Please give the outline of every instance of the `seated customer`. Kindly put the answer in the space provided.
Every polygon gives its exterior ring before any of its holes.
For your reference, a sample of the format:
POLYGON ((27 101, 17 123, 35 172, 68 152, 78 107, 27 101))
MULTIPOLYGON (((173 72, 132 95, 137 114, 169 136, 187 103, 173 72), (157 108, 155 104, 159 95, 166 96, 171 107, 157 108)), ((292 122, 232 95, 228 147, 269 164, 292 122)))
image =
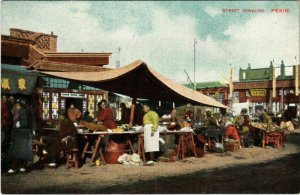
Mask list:
POLYGON ((227 122, 225 126, 226 130, 225 131, 225 139, 226 139, 230 138, 235 140, 238 141, 238 142, 241 148, 241 143, 240 138, 238 134, 238 132, 236 128, 232 123, 233 122, 227 122))
POLYGON ((68 112, 64 111, 62 116, 60 116, 61 121, 59 127, 59 138, 58 138, 54 141, 50 147, 50 150, 48 154, 51 162, 49 165, 51 167, 56 167, 56 159, 60 153, 62 151, 66 151, 66 153, 71 153, 72 149, 77 147, 77 132, 76 128, 73 123, 73 121, 68 118, 68 112))
POLYGON ((70 106, 70 108, 68 108, 68 118, 74 122, 75 122, 80 118, 82 114, 80 110, 76 108, 75 107, 74 103, 71 103, 70 106))

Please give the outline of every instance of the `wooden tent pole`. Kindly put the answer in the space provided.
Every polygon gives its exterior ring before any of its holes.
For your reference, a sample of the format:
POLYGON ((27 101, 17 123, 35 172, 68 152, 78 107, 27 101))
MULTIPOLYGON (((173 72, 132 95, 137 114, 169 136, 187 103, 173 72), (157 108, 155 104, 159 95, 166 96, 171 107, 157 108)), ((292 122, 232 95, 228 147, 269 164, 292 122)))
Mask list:
POLYGON ((133 98, 132 100, 131 111, 130 116, 129 127, 132 127, 134 122, 134 118, 136 107, 136 98, 133 98))

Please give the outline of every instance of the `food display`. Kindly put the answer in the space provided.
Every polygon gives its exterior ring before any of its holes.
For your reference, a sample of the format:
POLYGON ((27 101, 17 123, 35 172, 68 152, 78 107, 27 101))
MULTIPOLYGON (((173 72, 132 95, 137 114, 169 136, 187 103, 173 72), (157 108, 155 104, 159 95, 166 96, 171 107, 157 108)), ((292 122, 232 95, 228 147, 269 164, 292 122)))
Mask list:
POLYGON ((113 131, 111 132, 124 132, 124 129, 120 128, 116 128, 111 130, 113 131))
POLYGON ((80 121, 80 122, 79 124, 91 130, 96 131, 105 131, 108 129, 103 125, 91 123, 84 121, 80 121))

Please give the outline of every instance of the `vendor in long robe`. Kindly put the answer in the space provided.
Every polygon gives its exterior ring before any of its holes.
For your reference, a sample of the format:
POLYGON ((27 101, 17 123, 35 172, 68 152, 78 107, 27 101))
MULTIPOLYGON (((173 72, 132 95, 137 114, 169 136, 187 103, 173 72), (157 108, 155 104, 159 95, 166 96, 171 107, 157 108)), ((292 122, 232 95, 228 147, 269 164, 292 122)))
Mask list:
MULTIPOLYGON (((100 104, 101 108, 98 114, 96 119, 94 120, 99 124, 101 124, 105 126, 109 129, 113 129, 117 128, 116 123, 114 121, 113 112, 108 106, 107 101, 103 99, 103 100, 100 101, 100 104)), ((108 142, 109 138, 110 137, 106 135, 103 140, 102 143, 101 147, 105 148, 108 142)), ((98 104, 99 106, 99 103, 98 104)))
POLYGON ((112 110, 107 106, 107 101, 102 99, 100 103, 101 109, 97 116, 96 121, 96 122, 105 126, 109 129, 112 129, 117 128, 116 124, 115 124, 112 110))
POLYGON ((14 173, 19 166, 20 170, 19 171, 24 173, 26 171, 25 167, 26 167, 27 162, 31 161, 32 162, 33 161, 32 142, 32 126, 31 122, 32 120, 31 116, 30 111, 27 106, 27 102, 25 99, 21 98, 19 99, 18 99, 16 103, 15 110, 16 111, 13 117, 13 125, 12 138, 10 148, 9 158, 11 161, 11 167, 8 172, 10 174, 14 173))
POLYGON ((145 113, 144 118, 143 116, 144 132, 144 144, 145 152, 150 152, 150 160, 153 160, 154 158, 154 153, 152 152, 155 152, 159 151, 159 133, 158 128, 159 118, 157 113, 151 110, 150 109, 149 105, 145 104, 143 106, 143 110, 145 113))

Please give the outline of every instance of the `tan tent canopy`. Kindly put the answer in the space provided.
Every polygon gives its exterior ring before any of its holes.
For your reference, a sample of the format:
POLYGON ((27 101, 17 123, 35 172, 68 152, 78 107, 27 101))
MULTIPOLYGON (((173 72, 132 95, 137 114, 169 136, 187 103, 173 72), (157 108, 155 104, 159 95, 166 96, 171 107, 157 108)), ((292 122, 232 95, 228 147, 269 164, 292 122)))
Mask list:
POLYGON ((192 103, 210 106, 222 108, 227 108, 226 106, 209 97, 198 92, 194 91, 163 76, 149 67, 142 60, 138 60, 130 64, 121 68, 99 72, 41 72, 44 74, 75 81, 80 81, 87 85, 98 88, 117 93, 126 95, 131 97, 174 102, 183 103, 192 103))

